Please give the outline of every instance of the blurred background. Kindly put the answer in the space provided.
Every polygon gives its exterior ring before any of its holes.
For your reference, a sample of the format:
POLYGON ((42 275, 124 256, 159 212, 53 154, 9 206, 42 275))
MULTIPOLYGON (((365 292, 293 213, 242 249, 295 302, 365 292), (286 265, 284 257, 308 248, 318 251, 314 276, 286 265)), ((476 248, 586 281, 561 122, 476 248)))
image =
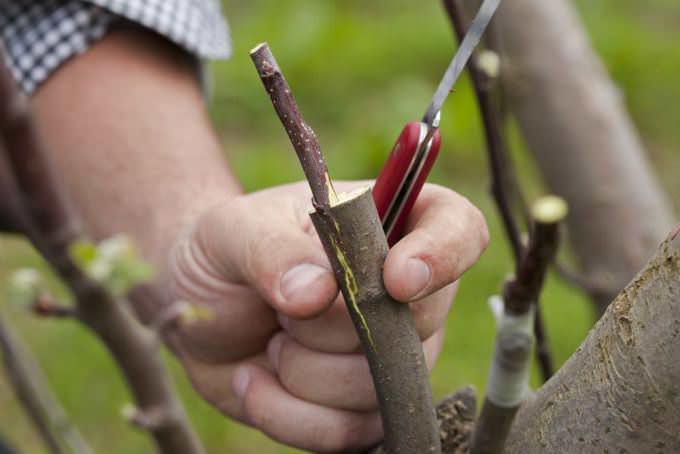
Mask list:
MULTIPOLYGON (((438 1, 376 0, 313 1, 295 0, 231 0, 223 2, 232 30, 234 53, 231 60, 211 64, 213 91, 211 114, 232 167, 248 191, 302 179, 300 167, 248 57, 248 50, 263 39, 269 42, 293 89, 305 118, 317 132, 334 179, 375 178, 404 122, 420 118, 456 46, 438 1)), ((595 46, 623 94, 644 141, 657 174, 679 207, 680 193, 680 83, 680 4, 675 0, 575 0, 595 46)), ((512 263, 488 190, 488 175, 478 111, 467 77, 463 77, 442 113, 443 150, 430 180, 461 192, 484 211, 491 229, 491 246, 477 265, 463 277, 457 301, 449 318, 446 346, 432 377, 436 398, 470 383, 483 392, 492 347, 493 321, 485 300, 498 291, 512 263)), ((76 323, 36 319, 19 308, 7 309, 38 358, 67 412, 97 452, 146 453, 154 451, 150 441, 120 418, 120 409, 129 399, 116 369, 99 343, 76 323)), ((172 357, 167 355, 191 418, 210 453, 293 453, 258 433, 223 418, 196 395, 172 357)), ((582 341, 592 322, 591 307, 582 294, 551 275, 542 302, 548 331, 557 363, 562 364, 582 341)), ((45 452, 0 374, 0 429, 24 454, 45 452)), ((521 185, 530 200, 543 193, 542 184, 513 125, 509 126, 512 149, 521 185)), ((0 283, 11 270, 24 265, 44 267, 28 246, 13 238, 0 238, 0 283)))

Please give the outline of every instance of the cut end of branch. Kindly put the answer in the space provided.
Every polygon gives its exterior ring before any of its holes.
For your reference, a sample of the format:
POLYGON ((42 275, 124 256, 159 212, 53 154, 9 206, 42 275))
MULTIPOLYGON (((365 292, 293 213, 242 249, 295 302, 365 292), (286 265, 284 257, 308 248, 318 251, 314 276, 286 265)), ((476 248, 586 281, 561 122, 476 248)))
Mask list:
POLYGON ((554 224, 562 221, 568 215, 568 204, 563 198, 553 195, 550 195, 539 198, 534 204, 531 211, 532 217, 538 222, 544 224, 554 224))
POLYGON ((334 196, 331 200, 331 207, 334 207, 350 201, 360 197, 365 193, 371 190, 371 186, 363 186, 354 189, 348 192, 334 193, 334 196))
POLYGON ((263 42, 258 44, 250 50, 249 55, 253 56, 252 55, 257 53, 263 48, 269 47, 267 42, 263 42))

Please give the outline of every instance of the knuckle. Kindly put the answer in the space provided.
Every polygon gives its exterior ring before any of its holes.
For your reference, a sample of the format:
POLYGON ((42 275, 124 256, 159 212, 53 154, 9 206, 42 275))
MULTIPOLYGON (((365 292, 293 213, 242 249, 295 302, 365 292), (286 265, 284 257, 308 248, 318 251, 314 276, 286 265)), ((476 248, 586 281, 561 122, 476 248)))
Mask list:
POLYGON ((270 230, 260 232, 256 235, 249 236, 246 241, 245 248, 244 266, 248 275, 257 277, 259 279, 268 278, 271 270, 276 268, 278 254, 277 251, 282 244, 286 244, 287 240, 286 236, 280 232, 270 230))

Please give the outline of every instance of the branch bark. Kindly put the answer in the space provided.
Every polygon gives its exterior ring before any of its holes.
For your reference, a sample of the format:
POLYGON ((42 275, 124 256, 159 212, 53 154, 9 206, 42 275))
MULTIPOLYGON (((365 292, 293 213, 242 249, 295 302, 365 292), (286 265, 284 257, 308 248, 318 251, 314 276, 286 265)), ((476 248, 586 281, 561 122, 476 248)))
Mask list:
POLYGON ((537 304, 547 270, 555 256, 559 241, 559 225, 566 215, 566 202, 551 195, 538 200, 532 209, 532 225, 530 242, 519 264, 516 275, 507 282, 504 289, 502 308, 498 300, 492 302, 492 309, 497 319, 497 327, 496 346, 489 375, 487 394, 472 440, 471 454, 500 454, 503 450, 514 416, 527 395, 529 388, 530 355, 534 340, 532 334, 535 308, 537 304))
MULTIPOLYGON (((680 224, 662 244, 647 264, 616 298, 579 348, 552 379, 528 398, 517 413, 503 452, 507 454, 542 453, 569 454, 574 452, 661 453, 680 452, 680 378, 680 243, 680 224)), ((462 444, 470 443, 462 437, 462 444)))
MULTIPOLYGON (((509 153, 504 131, 504 119, 500 112, 498 96, 498 82, 483 71, 475 57, 468 62, 467 68, 471 78, 480 111, 485 136, 491 183, 491 193, 502 222, 506 236, 512 252, 516 271, 520 265, 525 248, 521 240, 520 229, 513 213, 513 200, 528 223, 529 218, 522 193, 519 187, 509 153)), ((534 331, 536 342, 536 356, 543 379, 547 382, 554 370, 547 333, 544 326, 540 305, 537 300, 534 318, 534 331)), ((442 0, 454 32, 459 42, 463 40, 468 26, 461 0, 442 0)))
POLYGON ((14 182, 10 172, 1 141, 0 142, 0 194, 3 194, 0 198, 0 232, 13 233, 18 233, 24 230, 21 211, 14 182))
POLYGON ((265 88, 270 97, 273 106, 288 135, 289 139, 295 150, 313 194, 316 205, 321 206, 327 206, 333 201, 337 199, 316 134, 307 124, 302 117, 287 82, 267 44, 263 42, 250 51, 250 55, 265 88))
POLYGON ((267 45, 261 44, 251 51, 251 57, 281 121, 287 130, 312 189, 316 211, 310 215, 331 264, 369 364, 379 403, 385 437, 383 445, 388 453, 442 453, 426 363, 422 348, 408 305, 398 303, 388 295, 382 279, 382 269, 388 250, 388 244, 369 188, 339 200, 335 195, 318 142, 308 142, 305 138, 316 137, 302 118, 286 81, 267 45))
POLYGON ((382 270, 388 247, 379 217, 370 191, 367 187, 364 192, 325 210, 318 210, 310 216, 331 263, 369 364, 379 402, 385 436, 384 447, 388 453, 441 453, 438 425, 436 421, 428 373, 422 348, 408 305, 394 301, 387 292, 382 281, 382 270))
POLYGON ((673 224, 673 215, 669 202, 656 181, 635 128, 626 112, 620 92, 608 76, 601 62, 591 48, 585 31, 570 3, 565 0, 513 0, 502 3, 495 19, 495 26, 501 37, 502 78, 511 108, 516 116, 529 148, 536 158, 550 191, 565 198, 571 210, 567 222, 572 246, 585 274, 600 283, 592 296, 600 314, 643 265, 658 243, 673 224))
POLYGON ((506 446, 506 453, 547 452, 555 453, 590 452, 626 452, 631 453, 680 452, 680 372, 680 236, 680 227, 666 239, 646 266, 613 302, 577 351, 547 384, 542 387, 519 411, 506 446))
MULTIPOLYGON (((476 395, 473 387, 467 386, 444 398, 436 407, 436 412, 443 454, 468 454, 470 440, 474 426, 476 411, 476 395)), ((386 454, 385 447, 381 445, 368 451, 369 454, 386 454)))
POLYGON ((96 333, 107 347, 119 366, 141 410, 163 408, 166 416, 164 423, 151 431, 160 452, 176 454, 201 454, 203 449, 190 426, 164 367, 156 338, 135 319, 125 301, 115 301, 100 285, 86 277, 71 260, 68 253, 68 246, 84 236, 77 217, 68 205, 56 181, 43 143, 31 119, 27 99, 20 95, 7 68, 0 64, 0 133, 9 169, 15 181, 18 199, 26 217, 26 232, 34 244, 75 295, 80 320, 96 333))
POLYGON ((0 346, 7 375, 16 395, 49 451, 54 454, 90 454, 91 450, 75 427, 70 422, 61 406, 51 392, 42 372, 17 333, 13 331, 11 327, 0 313, 0 346))
MULTIPOLYGON (((493 89, 497 84, 494 80, 488 77, 480 67, 476 57, 470 59, 467 66, 475 93, 480 111, 485 136, 491 184, 491 192, 502 221, 505 233, 517 267, 521 258, 523 247, 521 240, 520 230, 513 214, 511 199, 513 194, 522 199, 517 193, 513 177, 513 172, 509 171, 510 162, 508 158, 507 145, 503 131, 503 122, 499 114, 498 103, 493 89)), ((443 4, 448 16, 455 35, 459 43, 463 40, 468 26, 460 0, 443 0, 443 4)))

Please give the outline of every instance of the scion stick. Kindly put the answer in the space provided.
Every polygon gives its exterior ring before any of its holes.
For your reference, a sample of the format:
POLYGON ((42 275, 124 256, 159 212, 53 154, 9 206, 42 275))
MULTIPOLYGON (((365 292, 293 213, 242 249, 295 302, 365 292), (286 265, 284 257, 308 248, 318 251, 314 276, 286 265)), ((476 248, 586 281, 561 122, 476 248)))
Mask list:
POLYGON ((316 137, 301 117, 293 96, 266 42, 254 48, 250 55, 272 103, 292 142, 311 187, 316 211, 310 215, 331 264, 369 363, 380 407, 385 437, 383 447, 388 453, 441 453, 440 438, 423 350, 408 305, 394 301, 386 291, 382 278, 382 269, 389 247, 369 188, 340 197, 336 196, 316 137))

